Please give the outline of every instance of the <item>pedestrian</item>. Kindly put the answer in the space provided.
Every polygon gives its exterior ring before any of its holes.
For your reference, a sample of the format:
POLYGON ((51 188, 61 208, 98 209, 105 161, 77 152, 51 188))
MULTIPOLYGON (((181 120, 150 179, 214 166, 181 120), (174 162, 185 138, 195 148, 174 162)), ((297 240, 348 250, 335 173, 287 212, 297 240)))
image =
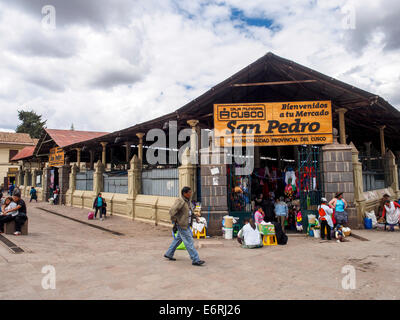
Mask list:
POLYGON ((21 228, 27 219, 27 211, 25 202, 22 200, 20 195, 14 195, 12 198, 12 202, 9 197, 9 203, 5 208, 0 219, 0 233, 4 233, 4 223, 9 222, 15 220, 15 230, 14 235, 21 235, 21 228))
POLYGON ((288 207, 286 203, 284 202, 284 198, 282 195, 279 199, 279 200, 275 205, 275 214, 279 220, 277 221, 280 222, 283 232, 285 229, 285 221, 288 216, 288 207))
MULTIPOLYGON (((192 195, 192 191, 190 187, 183 187, 181 191, 181 197, 176 200, 171 208, 169 212, 173 226, 173 233, 178 232, 177 236, 173 240, 165 255, 163 256, 171 261, 175 261, 177 259, 173 258, 175 251, 179 245, 183 242, 189 254, 192 261, 192 265, 199 266, 203 265, 205 261, 200 260, 198 253, 194 247, 193 235, 190 227, 192 223, 193 217, 193 210, 192 205, 190 201, 192 195)), ((198 219, 196 216, 196 220, 198 219)))
POLYGON ((95 213, 94 218, 95 220, 97 217, 97 213, 99 210, 100 214, 100 220, 103 221, 103 214, 105 215, 106 202, 101 193, 100 192, 94 200, 93 205, 93 209, 95 209, 95 213))
POLYGON ((33 187, 31 187, 30 193, 31 199, 30 197, 30 201, 31 203, 33 199, 34 200, 37 202, 37 192, 35 188, 33 187))
POLYGON ((343 196, 343 192, 337 192, 335 196, 329 203, 330 206, 335 209, 334 213, 334 217, 336 221, 336 224, 346 226, 348 221, 348 215, 346 211, 345 210, 348 206, 346 201, 344 200, 343 196))
POLYGON ((53 193, 53 204, 56 205, 58 204, 60 191, 58 186, 56 186, 53 193))
POLYGON ((326 229, 327 239, 331 241, 331 231, 334 227, 332 219, 333 210, 329 205, 328 207, 328 202, 326 198, 322 198, 320 206, 318 208, 319 217, 321 230, 321 239, 325 239, 325 231, 326 229))
POLYGON ((386 218, 386 224, 388 224, 390 228, 390 231, 394 232, 394 226, 398 224, 399 224, 399 216, 400 212, 399 211, 400 205, 396 202, 388 200, 387 199, 384 205, 382 218, 386 218))

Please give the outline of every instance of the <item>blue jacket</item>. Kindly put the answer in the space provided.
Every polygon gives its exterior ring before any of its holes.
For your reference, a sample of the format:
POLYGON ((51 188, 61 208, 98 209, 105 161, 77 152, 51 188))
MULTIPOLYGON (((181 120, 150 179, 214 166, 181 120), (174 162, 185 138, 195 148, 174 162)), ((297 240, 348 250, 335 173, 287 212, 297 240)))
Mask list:
POLYGON ((286 203, 284 202, 277 202, 279 203, 275 204, 275 212, 276 216, 288 216, 288 207, 286 203))

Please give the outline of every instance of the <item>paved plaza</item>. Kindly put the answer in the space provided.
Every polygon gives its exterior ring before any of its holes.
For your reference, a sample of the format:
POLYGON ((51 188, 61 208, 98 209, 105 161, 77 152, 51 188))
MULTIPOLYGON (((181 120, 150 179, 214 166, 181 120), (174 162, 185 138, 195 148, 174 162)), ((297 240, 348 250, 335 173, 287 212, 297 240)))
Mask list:
POLYGON ((235 240, 226 240, 219 238, 196 240, 200 256, 207 264, 201 268, 192 266, 186 251, 177 251, 175 262, 164 260, 163 255, 171 241, 171 232, 169 228, 151 225, 116 216, 109 217, 104 221, 95 220, 88 223, 124 234, 118 235, 49 213, 41 208, 87 222, 87 210, 62 206, 52 206, 46 203, 28 203, 29 235, 17 237, 10 235, 5 236, 26 251, 19 254, 12 253, 5 245, 0 245, 0 270, 3 275, 0 287, 0 299, 335 299, 400 299, 400 232, 390 232, 360 230, 356 233, 370 241, 363 241, 350 237, 347 243, 323 242, 300 235, 290 236, 287 246, 271 246, 253 250, 241 249, 235 240), (43 273, 41 268, 54 265, 56 273, 56 288, 45 290, 42 286, 43 273), (348 264, 356 269, 356 289, 342 289, 342 279, 346 276, 341 269, 348 264))

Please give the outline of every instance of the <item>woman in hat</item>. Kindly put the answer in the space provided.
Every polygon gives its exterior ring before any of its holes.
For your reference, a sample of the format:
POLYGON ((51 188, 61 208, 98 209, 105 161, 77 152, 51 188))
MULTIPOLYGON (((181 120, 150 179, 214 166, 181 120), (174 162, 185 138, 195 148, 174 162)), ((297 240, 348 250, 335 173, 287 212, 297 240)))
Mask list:
POLYGON ((345 210, 348 206, 346 201, 344 200, 343 196, 343 192, 338 192, 335 196, 329 203, 329 204, 333 209, 334 207, 334 215, 336 222, 336 224, 340 224, 341 225, 346 226, 348 221, 348 215, 346 211, 345 210))

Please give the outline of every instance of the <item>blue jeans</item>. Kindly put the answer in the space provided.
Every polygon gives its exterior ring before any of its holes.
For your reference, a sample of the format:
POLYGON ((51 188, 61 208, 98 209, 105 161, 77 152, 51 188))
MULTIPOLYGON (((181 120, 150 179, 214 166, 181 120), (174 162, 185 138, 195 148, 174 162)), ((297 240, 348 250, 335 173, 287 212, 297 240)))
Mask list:
POLYGON ((186 230, 181 228, 182 227, 177 226, 178 232, 176 237, 175 237, 165 255, 172 258, 174 254, 177 247, 183 242, 192 260, 192 262, 198 262, 200 259, 198 254, 195 248, 194 249, 194 244, 193 235, 191 229, 188 227, 186 230))

